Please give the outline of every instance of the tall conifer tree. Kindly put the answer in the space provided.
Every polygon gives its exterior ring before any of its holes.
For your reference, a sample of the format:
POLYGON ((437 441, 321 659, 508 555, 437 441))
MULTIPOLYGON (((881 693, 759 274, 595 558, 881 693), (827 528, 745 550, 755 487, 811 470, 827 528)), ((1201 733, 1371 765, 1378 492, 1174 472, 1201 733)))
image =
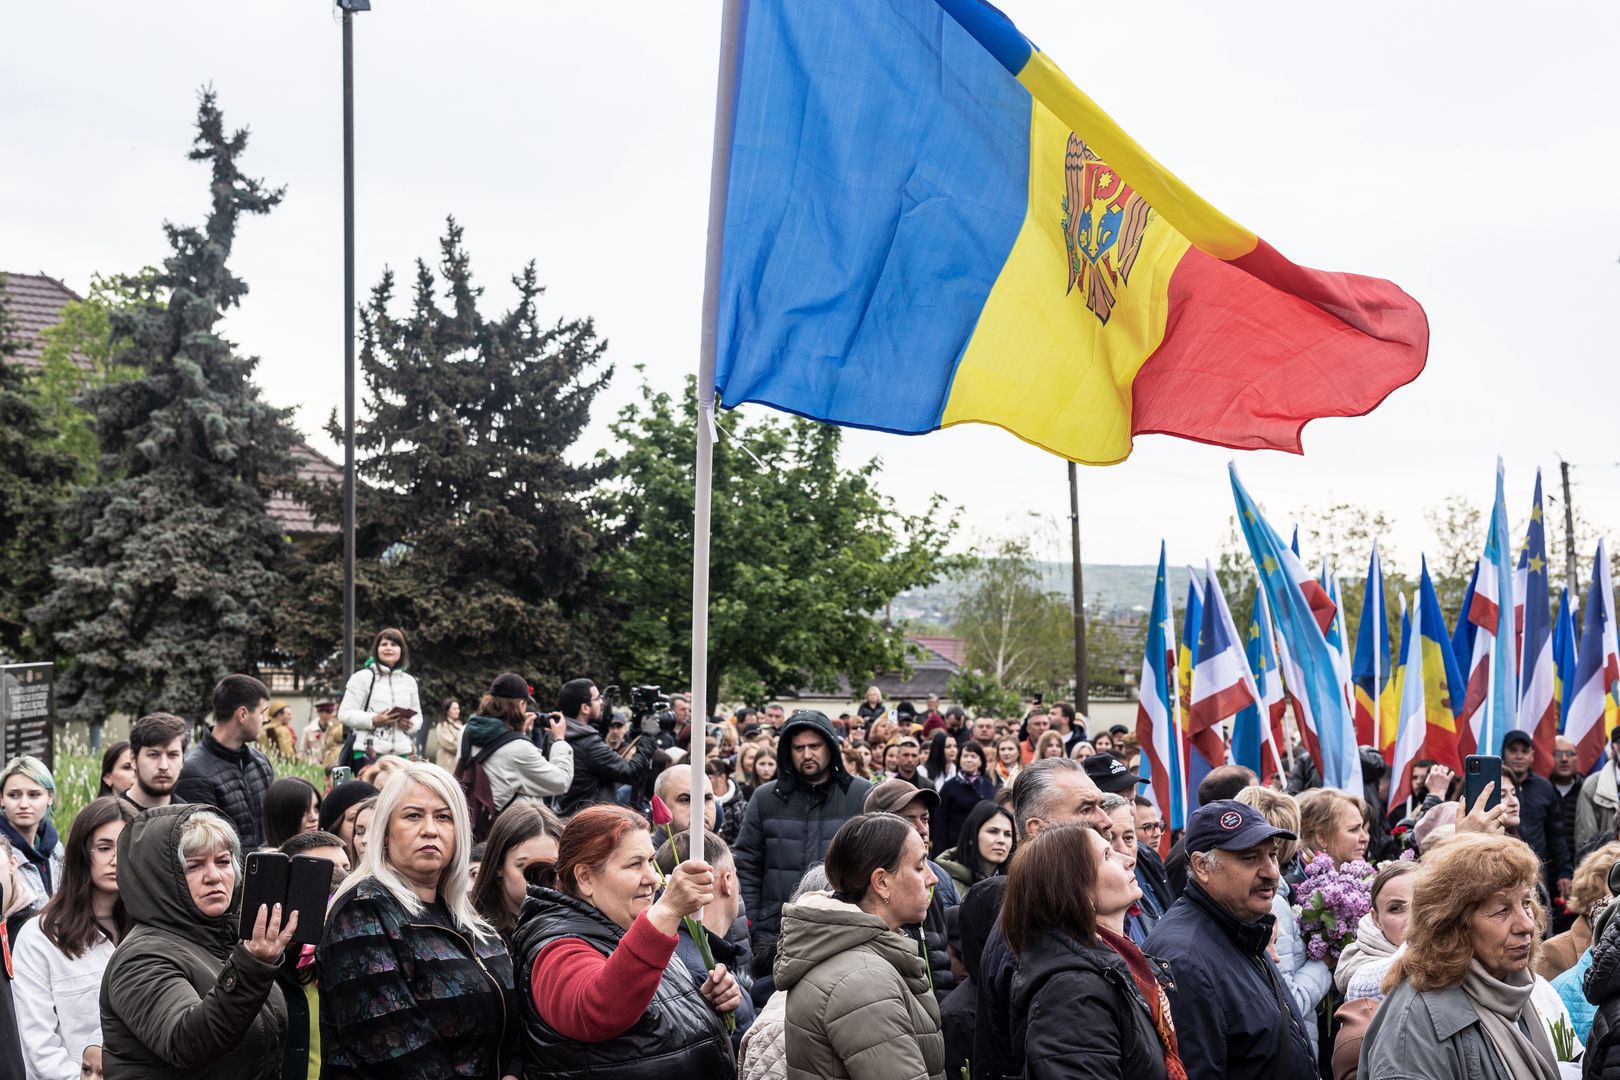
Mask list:
POLYGON ((225 673, 253 671, 274 653, 274 606, 284 587, 285 536, 266 510, 268 496, 288 481, 293 436, 286 411, 266 404, 251 379, 258 359, 241 355, 219 332, 219 322, 248 289, 227 266, 240 217, 269 213, 283 194, 243 175, 238 165, 247 143, 247 131, 228 133, 212 92, 203 93, 191 159, 210 166, 211 207, 203 228, 164 225, 172 251, 158 273, 138 284, 137 301, 112 315, 111 337, 122 344, 112 361, 139 374, 89 390, 84 399, 99 436, 103 485, 82 490, 67 509, 70 544, 53 566, 56 588, 36 613, 73 658, 60 689, 76 719, 162 709, 193 717, 206 713, 211 686, 225 673))

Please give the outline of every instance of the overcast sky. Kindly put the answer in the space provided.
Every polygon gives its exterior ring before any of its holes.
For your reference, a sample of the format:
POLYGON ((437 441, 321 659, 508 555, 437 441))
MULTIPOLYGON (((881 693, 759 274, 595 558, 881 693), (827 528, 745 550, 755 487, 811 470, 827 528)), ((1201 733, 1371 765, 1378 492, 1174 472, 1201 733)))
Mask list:
MULTIPOLYGON (((1620 5, 1461 3, 1148 2, 1102 8, 1068 0, 1000 0, 1010 17, 1151 152, 1206 197, 1299 263, 1392 278, 1427 308, 1433 340, 1427 371, 1366 418, 1318 420, 1305 431, 1306 456, 1232 452, 1158 436, 1142 438, 1126 464, 1080 470, 1086 561, 1151 562, 1164 536, 1174 563, 1216 556, 1232 509, 1224 463, 1231 457, 1278 526, 1312 507, 1345 500, 1390 514, 1405 562, 1434 541, 1422 511, 1452 492, 1488 502, 1495 455, 1506 458, 1510 514, 1522 521, 1537 465, 1555 479, 1559 454, 1574 463, 1576 505, 1604 530, 1620 528, 1620 437, 1614 328, 1620 290, 1620 162, 1613 55, 1620 33, 1620 5)), ((358 268, 362 296, 386 265, 407 273, 416 256, 433 256, 446 214, 456 214, 492 310, 511 302, 510 275, 535 258, 551 317, 594 316, 620 372, 597 413, 592 445, 607 445, 606 421, 635 392, 637 363, 658 387, 673 388, 696 364, 719 3, 379 0, 356 24, 358 268)), ((213 84, 229 124, 252 128, 245 170, 289 189, 280 209, 241 225, 233 265, 252 290, 227 332, 261 361, 260 384, 322 448, 332 447, 316 429, 342 397, 340 24, 320 1, 99 3, 7 5, 0 22, 7 60, 0 67, 0 269, 51 274, 82 291, 92 273, 135 269, 165 256, 162 221, 200 222, 206 208, 205 173, 186 159, 199 86, 213 84)), ((1067 515, 1065 464, 995 428, 963 427, 918 438, 850 432, 850 457, 882 456, 885 489, 910 511, 937 490, 962 507, 974 535, 1016 529, 1027 511, 1067 515)))

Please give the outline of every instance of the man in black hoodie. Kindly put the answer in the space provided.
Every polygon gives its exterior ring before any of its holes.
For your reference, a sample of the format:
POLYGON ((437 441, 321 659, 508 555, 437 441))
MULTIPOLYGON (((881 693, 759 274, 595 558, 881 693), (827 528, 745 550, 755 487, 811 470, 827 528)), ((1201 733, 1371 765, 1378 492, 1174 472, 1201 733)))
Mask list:
POLYGON ((574 773, 568 790, 562 797, 559 810, 566 817, 590 805, 616 802, 620 785, 637 785, 651 775, 658 725, 655 714, 643 718, 641 736, 635 741, 628 757, 622 756, 607 745, 602 735, 604 704, 601 693, 591 680, 582 678, 566 682, 559 691, 558 706, 566 721, 564 737, 573 749, 574 773))
POLYGON ((822 860, 835 833, 846 820, 861 813, 870 782, 847 774, 830 719, 818 710, 799 710, 786 720, 778 741, 779 778, 761 786, 748 802, 733 853, 756 952, 777 935, 782 907, 810 866, 822 860))

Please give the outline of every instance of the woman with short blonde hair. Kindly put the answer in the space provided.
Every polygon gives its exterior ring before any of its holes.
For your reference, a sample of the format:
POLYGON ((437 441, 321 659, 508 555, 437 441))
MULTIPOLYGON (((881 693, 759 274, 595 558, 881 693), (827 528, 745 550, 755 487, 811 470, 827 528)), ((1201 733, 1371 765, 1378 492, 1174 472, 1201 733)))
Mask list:
POLYGON ((1467 1076, 1474 1080, 1556 1080, 1559 1071, 1551 1043, 1530 999, 1535 984, 1531 968, 1547 917, 1536 895, 1542 865, 1525 843, 1507 836, 1461 834, 1426 857, 1415 881, 1404 950, 1395 960, 1383 984, 1389 995, 1368 1029, 1361 1052, 1358 1074, 1368 1080, 1436 1076, 1467 1076))
POLYGON ((1620 841, 1611 841, 1587 855, 1576 869, 1571 884, 1569 910, 1577 915, 1569 929, 1548 939, 1543 945, 1536 964, 1537 974, 1550 981, 1574 966, 1580 958, 1593 943, 1593 929, 1597 914, 1613 898, 1608 885, 1610 871, 1620 860, 1620 841))
POLYGON ((316 957, 324 1072, 345 1077, 452 1076, 507 1076, 521 1073, 511 959, 500 936, 472 905, 468 870, 472 844, 468 807, 457 781, 435 765, 407 761, 378 797, 365 853, 333 899, 316 957))

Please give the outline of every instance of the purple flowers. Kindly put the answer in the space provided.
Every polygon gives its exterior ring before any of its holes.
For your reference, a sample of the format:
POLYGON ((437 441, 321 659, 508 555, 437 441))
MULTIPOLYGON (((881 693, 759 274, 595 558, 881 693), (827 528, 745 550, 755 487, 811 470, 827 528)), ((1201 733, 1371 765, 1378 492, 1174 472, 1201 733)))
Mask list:
POLYGON ((1376 869, 1365 861, 1355 860, 1336 869, 1330 856, 1319 853, 1306 867, 1304 880, 1295 888, 1295 896, 1306 896, 1305 902, 1294 907, 1308 958, 1333 963, 1355 936, 1359 921, 1371 908, 1370 891, 1376 869))

